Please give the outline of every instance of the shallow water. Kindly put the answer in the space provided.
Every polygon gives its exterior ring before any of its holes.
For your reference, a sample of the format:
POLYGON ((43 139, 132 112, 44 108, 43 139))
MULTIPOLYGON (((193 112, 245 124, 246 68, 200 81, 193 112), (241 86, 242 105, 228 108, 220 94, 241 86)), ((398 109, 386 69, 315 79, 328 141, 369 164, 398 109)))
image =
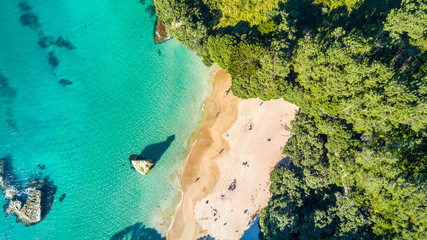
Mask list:
POLYGON ((4 0, 0 20, 0 74, 6 81, 0 82, 0 157, 11 156, 16 175, 23 180, 40 173, 50 178, 58 188, 52 209, 43 221, 31 227, 25 227, 15 222, 15 218, 0 212, 0 239, 120 239, 135 236, 145 240, 149 234, 155 240, 168 227, 165 223, 178 193, 179 177, 189 138, 200 120, 203 101, 210 92, 209 76, 211 69, 204 67, 200 59, 174 40, 154 46, 153 31, 154 18, 146 8, 153 4, 146 0, 144 5, 137 0, 42 0, 31 0, 26 3, 33 9, 27 10, 18 7, 18 1, 4 0), (130 169, 128 155, 143 152, 157 159, 156 165, 146 177, 130 169), (75 49, 56 44, 43 48, 38 45, 38 39, 44 35, 55 40, 61 36, 72 43, 75 49), (24 27, 19 18, 26 13, 34 14, 38 21, 24 27), (58 84, 61 79, 72 81, 71 85, 58 84), (67 195, 63 202, 58 201, 63 192, 67 195), (49 57, 50 51, 56 59, 55 65, 49 57), (41 170, 37 164, 45 165, 47 169, 41 170))

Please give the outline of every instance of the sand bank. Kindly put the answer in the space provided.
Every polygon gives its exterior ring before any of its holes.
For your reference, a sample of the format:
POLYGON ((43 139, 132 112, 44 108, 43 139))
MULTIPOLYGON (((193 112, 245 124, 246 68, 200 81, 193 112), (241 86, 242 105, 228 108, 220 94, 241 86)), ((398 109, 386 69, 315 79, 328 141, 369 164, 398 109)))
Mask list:
POLYGON ((296 106, 281 100, 276 100, 265 102, 258 99, 241 100, 234 96, 231 92, 226 96, 225 92, 230 88, 231 83, 229 75, 221 70, 214 75, 214 90, 213 95, 205 104, 205 122, 198 134, 182 174, 182 182, 183 198, 180 206, 177 210, 174 220, 168 233, 168 239, 174 240, 179 239, 187 240, 210 234, 216 239, 239 239, 248 227, 248 223, 259 210, 266 205, 270 197, 268 190, 269 184, 269 173, 279 161, 283 158, 282 149, 290 134, 290 122, 293 118, 296 106), (235 190, 229 190, 230 185, 235 181, 235 190))

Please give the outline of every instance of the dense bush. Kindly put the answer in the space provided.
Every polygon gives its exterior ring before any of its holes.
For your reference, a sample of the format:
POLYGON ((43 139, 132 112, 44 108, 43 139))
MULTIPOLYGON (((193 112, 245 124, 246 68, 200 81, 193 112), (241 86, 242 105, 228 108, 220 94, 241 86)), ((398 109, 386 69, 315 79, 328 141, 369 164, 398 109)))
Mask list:
POLYGON ((236 7, 242 1, 222 0, 201 1, 179 0, 155 0, 158 15, 171 29, 172 35, 203 58, 206 64, 217 63, 232 75, 232 92, 241 98, 284 99, 301 107, 292 126, 292 136, 283 150, 290 158, 288 166, 280 166, 271 173, 272 184, 270 190, 273 196, 267 207, 262 210, 260 224, 263 239, 426 239, 427 214, 425 207, 427 203, 426 165, 427 161, 427 0, 345 0, 290 0, 282 2, 269 1, 267 5, 253 1, 246 19, 240 15, 249 9, 236 7))

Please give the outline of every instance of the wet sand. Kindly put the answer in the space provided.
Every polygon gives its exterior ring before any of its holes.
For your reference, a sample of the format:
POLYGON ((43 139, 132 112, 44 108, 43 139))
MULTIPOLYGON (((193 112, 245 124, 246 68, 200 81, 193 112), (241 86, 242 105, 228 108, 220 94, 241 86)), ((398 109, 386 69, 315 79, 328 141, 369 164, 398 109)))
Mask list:
POLYGON ((219 171, 216 165, 211 160, 219 156, 223 147, 224 149, 221 154, 225 154, 229 149, 227 141, 222 138, 222 134, 229 128, 237 118, 237 105, 241 100, 236 97, 231 92, 225 97, 225 92, 230 88, 231 84, 230 76, 223 70, 218 70, 214 75, 214 88, 212 96, 205 102, 204 113, 205 121, 198 133, 197 139, 193 145, 192 149, 184 167, 181 179, 181 185, 183 193, 183 198, 174 219, 168 234, 168 239, 194 239, 203 232, 199 225, 195 222, 193 209, 196 202, 209 194, 218 180, 219 175, 219 171))

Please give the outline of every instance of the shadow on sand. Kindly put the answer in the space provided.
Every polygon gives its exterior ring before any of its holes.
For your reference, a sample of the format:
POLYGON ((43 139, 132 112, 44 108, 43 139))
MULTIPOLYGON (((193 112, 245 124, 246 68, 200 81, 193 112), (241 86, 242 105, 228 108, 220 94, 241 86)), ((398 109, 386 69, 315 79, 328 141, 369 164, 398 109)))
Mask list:
POLYGON ((110 239, 111 240, 125 240, 123 239, 132 240, 164 240, 167 238, 163 238, 155 229, 150 228, 146 228, 142 223, 138 222, 133 225, 129 226, 122 230, 114 234, 110 239))
POLYGON ((210 235, 206 235, 206 236, 201 237, 196 240, 215 240, 215 238, 210 235))
POLYGON ((170 136, 164 141, 146 146, 140 154, 140 156, 146 159, 153 159, 155 163, 156 162, 159 161, 162 156, 167 150, 175 139, 175 134, 174 134, 170 136))

